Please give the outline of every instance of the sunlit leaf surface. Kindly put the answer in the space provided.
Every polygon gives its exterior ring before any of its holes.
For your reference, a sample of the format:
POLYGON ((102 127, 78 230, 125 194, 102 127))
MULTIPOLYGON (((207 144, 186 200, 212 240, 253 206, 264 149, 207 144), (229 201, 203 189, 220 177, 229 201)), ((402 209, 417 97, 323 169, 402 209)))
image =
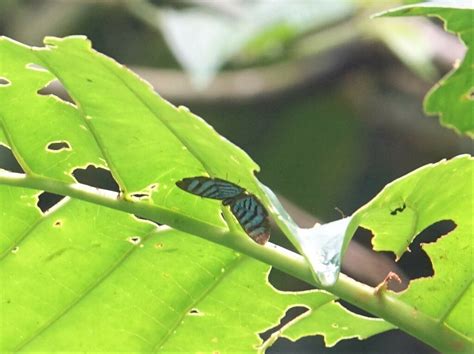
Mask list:
POLYGON ((442 19, 446 30, 459 36, 467 47, 467 51, 464 58, 460 63, 455 63, 454 69, 433 87, 425 99, 425 111, 430 114, 439 114, 441 123, 461 133, 474 137, 474 102, 473 98, 474 88, 473 80, 474 74, 474 41, 473 28, 474 6, 472 1, 436 1, 410 5, 383 12, 378 16, 428 16, 442 19))
POLYGON ((474 203, 474 159, 469 156, 461 156, 451 160, 425 166, 386 186, 382 192, 368 204, 357 212, 355 217, 360 219, 361 225, 374 233, 373 244, 375 251, 392 251, 398 259, 409 250, 409 246, 420 232, 438 221, 449 220, 455 223, 455 229, 434 242, 423 244, 422 248, 430 258, 434 272, 433 277, 422 278, 411 281, 407 290, 396 295, 401 300, 413 306, 415 310, 429 315, 441 324, 445 324, 472 340, 474 332, 471 313, 473 300, 473 278, 472 265, 474 221, 473 217, 474 203))

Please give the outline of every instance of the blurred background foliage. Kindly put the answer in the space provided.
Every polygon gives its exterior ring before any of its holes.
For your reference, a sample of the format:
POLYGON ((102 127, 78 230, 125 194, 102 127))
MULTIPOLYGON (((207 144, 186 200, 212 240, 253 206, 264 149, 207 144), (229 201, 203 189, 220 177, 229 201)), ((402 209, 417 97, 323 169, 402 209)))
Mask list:
MULTIPOLYGON (((176 105, 185 105, 215 127, 217 131, 247 151, 261 167, 259 179, 295 205, 295 218, 303 223, 334 220, 340 217, 336 207, 348 215, 368 201, 387 183, 427 163, 473 151, 471 142, 440 126, 437 119, 424 116, 421 102, 428 89, 464 55, 464 48, 457 38, 444 32, 439 22, 424 18, 370 19, 371 14, 402 4, 417 1, 304 0, 1 0, 0 5, 0 33, 27 44, 42 46, 43 36, 87 35, 97 50, 111 56, 151 82, 159 94, 176 105)), ((364 342, 346 341, 331 349, 323 349, 321 338, 308 338, 291 345, 281 339, 269 352, 382 352, 389 353, 407 352, 430 353, 430 349, 399 332, 390 332, 364 342)), ((407 274, 430 275, 431 263, 415 251, 412 259, 400 265, 407 274)), ((272 277, 278 287, 288 289, 299 286, 279 273, 272 277)), ((59 85, 54 84, 47 89, 60 96, 65 96, 59 85)), ((433 228, 424 240, 429 240, 443 232, 433 228)), ((361 233, 360 242, 370 245, 370 235, 361 233)), ((0 153, 0 165, 5 165, 7 157, 2 149, 0 153)))

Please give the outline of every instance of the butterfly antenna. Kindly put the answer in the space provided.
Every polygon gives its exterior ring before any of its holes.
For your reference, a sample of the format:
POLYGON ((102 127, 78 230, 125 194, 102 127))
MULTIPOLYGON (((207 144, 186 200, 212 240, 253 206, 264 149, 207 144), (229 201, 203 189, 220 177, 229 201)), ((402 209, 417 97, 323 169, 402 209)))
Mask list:
POLYGON ((336 206, 337 207, 334 207, 335 210, 339 212, 342 217, 343 218, 347 217, 346 216, 342 210, 336 206))

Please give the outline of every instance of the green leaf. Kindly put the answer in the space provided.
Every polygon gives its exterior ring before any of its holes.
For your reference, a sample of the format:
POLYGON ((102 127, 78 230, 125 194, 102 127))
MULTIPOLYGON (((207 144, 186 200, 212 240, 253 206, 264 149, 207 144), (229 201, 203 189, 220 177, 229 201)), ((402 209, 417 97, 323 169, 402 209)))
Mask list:
POLYGON ((433 62, 433 56, 432 43, 426 42, 426 35, 420 29, 420 23, 409 21, 405 19, 397 19, 391 18, 389 19, 378 19, 369 25, 370 34, 376 36, 385 43, 388 48, 409 68, 415 73, 425 80, 431 82, 439 76, 438 70, 433 62))
POLYGON ((467 47, 467 51, 464 58, 460 64, 456 65, 454 69, 432 88, 425 98, 425 111, 429 114, 438 114, 442 124, 459 132, 474 137, 474 101, 473 97, 474 89, 472 78, 474 74, 474 68, 472 64, 474 59, 474 38, 472 21, 474 14, 473 2, 465 1, 438 1, 433 3, 429 2, 405 6, 377 14, 376 16, 428 16, 437 17, 443 20, 446 30, 459 36, 467 47))
POLYGON ((444 220, 451 220, 456 224, 456 228, 433 243, 422 244, 422 249, 430 256, 435 276, 411 281, 408 289, 393 296, 413 306, 417 313, 424 313, 440 324, 451 328, 472 341, 474 334, 472 317, 468 315, 472 309, 473 289, 472 257, 473 249, 472 239, 474 226, 473 218, 474 192, 472 185, 474 178, 474 159, 469 156, 461 156, 451 160, 425 166, 386 186, 382 192, 368 204, 357 212, 354 217, 360 220, 360 225, 371 230, 374 234, 373 243, 374 249, 378 251, 392 251, 398 259, 407 251, 409 246, 418 234, 433 223, 444 220))
MULTIPOLYGON (((175 182, 187 177, 208 175, 231 181, 260 197, 280 226, 285 226, 278 214, 283 212, 274 207, 254 175, 258 167, 245 152, 223 138, 201 119, 182 107, 176 108, 155 94, 151 87, 127 70, 110 59, 93 51, 86 38, 77 36, 64 39, 46 38, 47 47, 31 49, 7 39, 0 40, 0 51, 5 52, 0 71, 12 84, 0 91, 0 95, 6 103, 2 108, 1 124, 7 136, 7 142, 28 174, 66 182, 73 180, 71 173, 78 166, 95 165, 109 168, 126 200, 133 200, 134 194, 145 194, 148 206, 156 206, 160 213, 185 216, 222 229, 228 226, 243 233, 235 218, 223 207, 227 223, 221 218, 221 202, 189 195, 176 187, 175 182), (60 80, 78 107, 59 101, 53 96, 40 96, 35 93, 55 77, 60 80), (48 151, 47 146, 54 141, 67 141, 71 148, 58 152, 48 151), (19 117, 33 117, 18 124, 19 117), (30 98, 26 106, 23 101, 26 97, 30 98), (35 139, 31 139, 31 132, 35 133, 35 139), (51 132, 51 127, 61 127, 51 132), (48 70, 37 70, 38 66, 48 70)), ((320 263, 311 262, 315 275, 321 284, 330 285, 336 281, 339 270, 342 247, 342 242, 327 246, 331 248, 331 260, 336 252, 337 260, 332 262, 329 275, 327 270, 318 268, 320 263)), ((301 251, 313 245, 301 246, 301 239, 292 237, 290 228, 284 227, 291 240, 301 251)), ((314 257, 303 251, 304 255, 311 261, 314 257)), ((339 234, 344 237, 347 233, 343 230, 339 234)), ((160 222, 167 223, 167 220, 158 218, 160 222)))
POLYGON ((2 56, 0 72, 12 82, 11 86, 0 88, 0 96, 2 100, 2 127, 9 138, 7 142, 27 173, 65 182, 73 181, 71 173, 74 168, 90 164, 109 168, 126 198, 132 198, 134 193, 146 193, 151 203, 220 227, 225 225, 219 213, 220 204, 213 201, 190 198, 175 186, 175 182, 186 177, 210 174, 238 183, 250 191, 255 189, 255 178, 253 173, 259 168, 244 152, 221 137, 210 126, 183 107, 177 108, 156 96, 151 87, 127 70, 108 58, 91 50, 90 43, 83 37, 70 37, 64 40, 51 38, 46 40, 47 48, 33 50, 7 39, 0 40, 2 56), (53 96, 40 96, 35 93, 54 78, 58 78, 76 103, 77 107, 58 100, 53 96), (46 149, 48 143, 60 140, 68 141, 72 150, 55 153, 46 149), (47 69, 40 71, 32 68, 31 63, 47 69))

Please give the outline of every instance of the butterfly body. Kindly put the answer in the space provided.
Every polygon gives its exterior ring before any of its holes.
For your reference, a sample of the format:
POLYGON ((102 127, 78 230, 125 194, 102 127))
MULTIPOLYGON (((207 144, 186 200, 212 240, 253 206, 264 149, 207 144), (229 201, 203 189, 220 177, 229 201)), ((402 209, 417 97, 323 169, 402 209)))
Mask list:
POLYGON ((176 183, 178 187, 188 192, 202 197, 221 200, 223 205, 229 206, 232 213, 246 233, 256 242, 263 245, 267 242, 270 236, 270 229, 268 213, 262 204, 256 196, 247 192, 245 189, 233 183, 217 178, 212 178, 200 176, 197 177, 185 178, 176 183))

